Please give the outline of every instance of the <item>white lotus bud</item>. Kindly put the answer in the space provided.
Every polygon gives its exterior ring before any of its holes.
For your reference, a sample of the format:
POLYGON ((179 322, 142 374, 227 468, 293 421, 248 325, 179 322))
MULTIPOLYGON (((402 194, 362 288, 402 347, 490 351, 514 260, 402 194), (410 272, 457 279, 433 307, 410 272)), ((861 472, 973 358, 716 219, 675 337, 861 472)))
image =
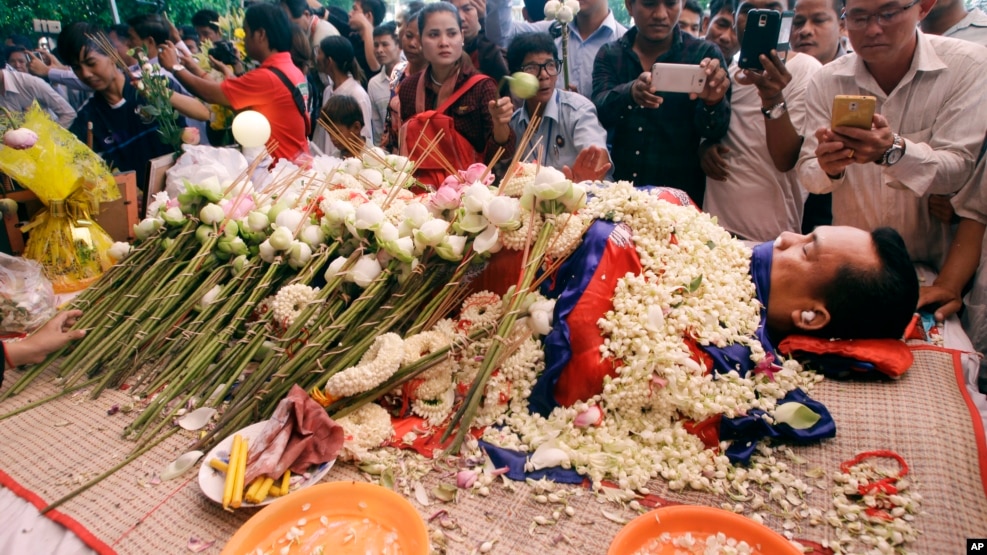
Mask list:
POLYGON ((270 239, 267 239, 259 245, 258 249, 260 258, 265 262, 272 263, 277 255, 277 250, 271 244, 270 239))
POLYGON ((118 262, 126 258, 130 252, 131 248, 130 244, 126 242, 114 242, 107 253, 113 260, 118 262))
POLYGON ((300 211, 296 209, 287 209, 280 212, 275 219, 275 223, 279 226, 284 227, 293 232, 298 228, 304 217, 304 214, 300 211))
POLYGON ((306 225, 300 233, 299 238, 313 248, 316 248, 324 242, 325 238, 325 234, 319 225, 306 225))
POLYGON ((346 257, 339 256, 330 263, 324 275, 326 281, 328 282, 335 278, 347 261, 346 257))
POLYGON ((307 243, 299 241, 293 241, 289 251, 289 265, 293 268, 300 269, 306 265, 312 256, 312 250, 307 243))
POLYGON ((365 288, 371 284, 382 272, 382 267, 374 255, 365 255, 355 262, 351 270, 347 274, 348 279, 355 283, 359 286, 365 288))
POLYGON ((199 213, 199 218, 202 223, 208 225, 214 225, 220 223, 225 217, 224 210, 217 204, 213 203, 209 203, 202 207, 199 213))
POLYGON ((270 246, 279 251, 287 250, 291 245, 293 238, 292 232, 287 227, 277 227, 273 233, 270 236, 268 240, 270 246))
POLYGON ((354 227, 359 230, 374 229, 384 220, 385 216, 383 211, 380 206, 372 202, 368 202, 356 207, 355 214, 354 227))
POLYGON ((247 225, 250 230, 254 232, 258 232, 265 231, 269 228, 270 224, 267 214, 257 210, 254 210, 249 213, 247 217, 247 225))

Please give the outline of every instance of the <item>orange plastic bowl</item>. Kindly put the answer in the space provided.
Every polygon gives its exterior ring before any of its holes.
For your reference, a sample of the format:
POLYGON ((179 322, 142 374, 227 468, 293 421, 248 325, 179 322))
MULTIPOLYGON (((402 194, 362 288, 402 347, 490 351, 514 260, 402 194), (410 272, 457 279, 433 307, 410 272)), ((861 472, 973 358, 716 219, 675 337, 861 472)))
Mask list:
POLYGON ((398 552, 402 555, 425 555, 429 553, 428 531, 425 523, 414 507, 400 495, 383 487, 367 483, 345 482, 331 482, 316 485, 289 495, 264 508, 247 521, 228 542, 222 551, 222 555, 245 555, 260 549, 277 553, 287 545, 286 538, 293 527, 303 531, 291 553, 311 553, 320 545, 324 545, 323 553, 337 555, 398 552))
MULTIPOLYGON (((767 527, 735 513, 711 507, 684 505, 675 505, 656 509, 632 520, 616 535, 609 548, 608 555, 632 555, 666 532, 674 539, 689 533, 697 540, 705 540, 708 536, 723 532, 727 537, 746 542, 754 549, 754 553, 766 555, 801 555, 801 551, 785 538, 767 527)), ((683 551, 683 548, 677 548, 670 542, 666 542, 648 553, 669 554, 683 551)))

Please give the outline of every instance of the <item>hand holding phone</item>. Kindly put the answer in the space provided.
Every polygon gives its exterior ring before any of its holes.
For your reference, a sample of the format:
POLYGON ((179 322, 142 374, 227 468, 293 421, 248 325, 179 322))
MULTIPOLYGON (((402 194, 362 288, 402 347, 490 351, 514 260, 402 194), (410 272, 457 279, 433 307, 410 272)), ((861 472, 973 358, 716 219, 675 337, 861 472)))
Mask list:
POLYGON ((652 66, 651 75, 651 90, 656 93, 661 92, 672 92, 692 94, 702 93, 707 78, 705 69, 699 65, 693 65, 669 63, 656 63, 652 66))

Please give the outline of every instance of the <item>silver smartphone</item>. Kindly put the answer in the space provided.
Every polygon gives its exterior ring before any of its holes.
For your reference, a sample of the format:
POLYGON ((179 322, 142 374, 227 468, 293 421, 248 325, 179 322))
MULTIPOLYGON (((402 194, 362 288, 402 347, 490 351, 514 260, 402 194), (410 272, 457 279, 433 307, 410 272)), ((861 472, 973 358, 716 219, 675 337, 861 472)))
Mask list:
POLYGON ((705 85, 707 77, 705 69, 698 65, 693 65, 669 63, 656 63, 652 66, 651 77, 651 88, 653 92, 701 93, 705 85))

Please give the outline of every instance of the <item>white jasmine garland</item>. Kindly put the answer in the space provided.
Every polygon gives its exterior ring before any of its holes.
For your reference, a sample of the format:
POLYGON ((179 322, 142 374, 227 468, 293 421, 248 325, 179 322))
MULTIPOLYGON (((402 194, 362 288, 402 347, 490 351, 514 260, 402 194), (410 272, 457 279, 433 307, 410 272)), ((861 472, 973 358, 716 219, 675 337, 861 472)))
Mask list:
POLYGON ((358 409, 351 414, 335 421, 344 429, 344 459, 362 460, 368 450, 378 447, 394 434, 390 416, 384 408, 374 403, 368 403, 358 409))
POLYGON ((378 337, 360 360, 359 364, 339 372, 330 377, 325 388, 326 395, 334 399, 355 395, 372 389, 385 381, 398 370, 404 358, 403 341, 400 336, 394 333, 388 333, 378 337))
POLYGON ((292 284, 281 287, 271 301, 270 307, 274 321, 284 328, 289 328, 306 306, 314 300, 319 290, 303 284, 292 284))

